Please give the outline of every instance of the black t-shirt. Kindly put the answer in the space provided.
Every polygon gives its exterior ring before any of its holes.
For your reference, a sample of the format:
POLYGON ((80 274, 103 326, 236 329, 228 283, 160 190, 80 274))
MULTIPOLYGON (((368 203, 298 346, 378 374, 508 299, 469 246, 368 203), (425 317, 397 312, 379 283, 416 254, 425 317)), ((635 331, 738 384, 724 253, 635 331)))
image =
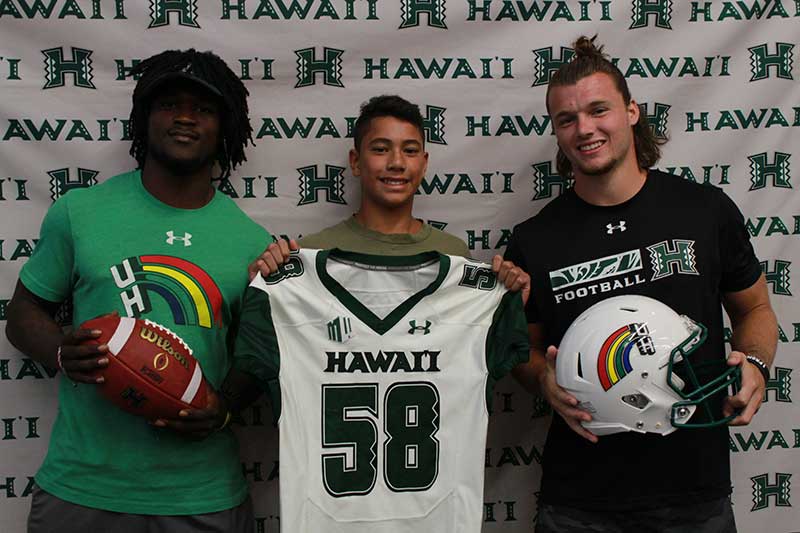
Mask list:
MULTIPOLYGON (((578 315, 593 304, 611 296, 633 293, 652 297, 708 327, 709 337, 693 355, 693 360, 716 360, 724 368, 722 293, 746 289, 756 282, 761 273, 738 207, 718 188, 694 183, 656 171, 650 171, 642 189, 631 199, 617 206, 602 207, 585 203, 571 189, 547 205, 539 214, 516 226, 505 256, 532 275, 532 293, 526 310, 529 322, 543 324, 547 343, 558 346, 568 327, 578 315)), ((641 509, 718 498, 730 493, 729 439, 727 426, 705 429, 680 429, 667 436, 633 433, 622 433, 601 437, 598 444, 591 444, 573 432, 559 415, 554 416, 547 438, 543 457, 542 502, 596 510, 641 509)))

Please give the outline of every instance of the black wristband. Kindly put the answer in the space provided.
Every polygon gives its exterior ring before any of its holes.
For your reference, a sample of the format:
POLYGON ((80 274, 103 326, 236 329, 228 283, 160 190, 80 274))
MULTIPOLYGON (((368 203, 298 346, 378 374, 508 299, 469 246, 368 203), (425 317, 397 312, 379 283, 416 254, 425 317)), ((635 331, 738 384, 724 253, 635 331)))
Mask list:
POLYGON ((746 360, 758 368, 762 375, 766 386, 770 378, 770 374, 769 369, 764 361, 758 357, 754 355, 746 355, 746 360))

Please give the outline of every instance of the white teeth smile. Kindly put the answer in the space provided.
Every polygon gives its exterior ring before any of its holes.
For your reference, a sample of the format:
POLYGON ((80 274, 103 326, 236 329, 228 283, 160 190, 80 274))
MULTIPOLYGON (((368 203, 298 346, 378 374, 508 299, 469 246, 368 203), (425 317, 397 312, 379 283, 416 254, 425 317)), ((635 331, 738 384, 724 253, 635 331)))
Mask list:
POLYGON ((583 145, 579 147, 580 152, 581 151, 589 151, 597 148, 602 145, 604 141, 598 141, 587 145, 583 145))
POLYGON ((383 178, 379 181, 392 185, 399 185, 404 184, 408 181, 407 180, 401 179, 395 179, 383 178))

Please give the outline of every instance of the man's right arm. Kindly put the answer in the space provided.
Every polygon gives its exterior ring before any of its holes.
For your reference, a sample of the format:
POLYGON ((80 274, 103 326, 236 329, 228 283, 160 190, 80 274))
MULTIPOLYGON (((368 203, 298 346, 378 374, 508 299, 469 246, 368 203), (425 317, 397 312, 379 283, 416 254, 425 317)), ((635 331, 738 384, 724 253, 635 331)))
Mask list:
POLYGON ((64 334, 53 318, 60 304, 41 299, 29 291, 19 280, 7 311, 6 336, 13 346, 25 354, 49 368, 57 368, 56 353, 64 334))
POLYGON ((580 423, 591 421, 591 415, 578 407, 578 399, 557 384, 555 362, 557 355, 557 349, 553 346, 545 346, 545 332, 542 323, 528 324, 529 342, 531 348, 529 361, 519 365, 512 370, 512 375, 531 394, 541 395, 564 420, 570 428, 579 435, 593 443, 597 443, 598 437, 583 427, 580 423))
POLYGON ((101 383, 103 378, 91 374, 98 369, 107 366, 107 345, 81 344, 100 335, 100 331, 78 329, 65 335, 53 317, 61 304, 42 299, 27 289, 22 282, 18 281, 14 294, 8 306, 7 314, 6 335, 11 344, 26 355, 49 368, 59 369, 73 381, 84 383, 101 383))

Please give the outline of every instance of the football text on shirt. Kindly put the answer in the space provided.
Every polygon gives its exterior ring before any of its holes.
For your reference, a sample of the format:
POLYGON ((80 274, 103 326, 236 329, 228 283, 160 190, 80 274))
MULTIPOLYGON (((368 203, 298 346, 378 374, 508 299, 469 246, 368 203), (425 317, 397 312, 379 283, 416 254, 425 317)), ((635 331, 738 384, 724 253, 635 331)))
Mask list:
POLYGON ((549 273, 550 280, 556 304, 598 294, 606 293, 633 286, 666 278, 676 274, 687 275, 699 275, 695 249, 695 241, 683 239, 668 239, 646 247, 649 256, 652 273, 648 279, 642 259, 642 251, 638 249, 629 250, 618 254, 594 259, 570 266, 560 268, 549 273), (570 288, 578 285, 585 285, 577 288, 570 288))
POLYGON ((590 285, 573 290, 566 290, 565 292, 555 295, 556 303, 560 303, 565 300, 571 300, 584 297, 590 294, 594 295, 600 293, 605 293, 643 283, 646 281, 638 272, 637 274, 610 281, 606 281, 590 285))

